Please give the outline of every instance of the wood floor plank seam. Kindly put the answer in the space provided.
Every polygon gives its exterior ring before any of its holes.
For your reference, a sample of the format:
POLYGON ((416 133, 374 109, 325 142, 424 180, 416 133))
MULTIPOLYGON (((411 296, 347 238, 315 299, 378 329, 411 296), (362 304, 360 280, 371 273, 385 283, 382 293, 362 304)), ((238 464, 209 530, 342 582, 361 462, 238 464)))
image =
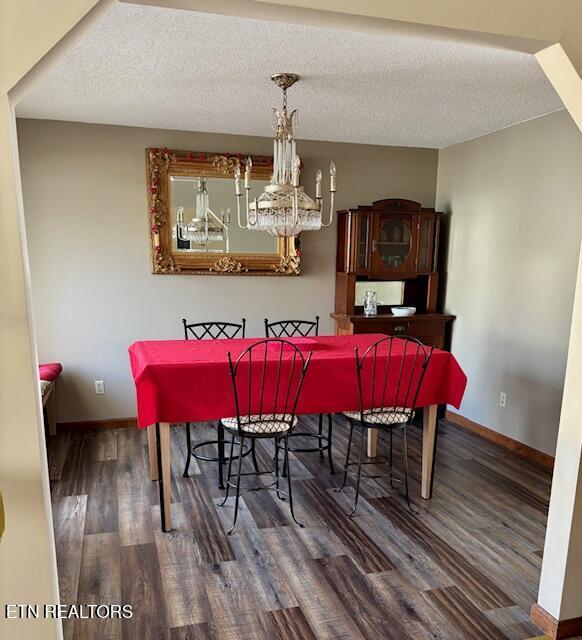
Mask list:
POLYGON ((388 616, 387 602, 381 599, 368 578, 368 574, 364 574, 349 556, 336 556, 338 557, 316 560, 321 564, 330 584, 337 594, 345 608, 351 615, 364 637, 392 638, 396 640, 414 640, 408 633, 407 629, 396 615, 388 616))
POLYGON ((497 627, 466 598, 463 592, 456 586, 424 592, 424 596, 435 606, 439 608, 450 620, 455 621, 470 640, 508 640, 507 636, 497 627))
POLYGON ((301 608, 297 607, 268 611, 263 616, 266 620, 267 629, 271 631, 273 638, 277 638, 281 640, 316 640, 316 637, 301 608))
POLYGON ((326 491, 321 489, 314 481, 303 481, 301 484, 304 494, 308 496, 311 508, 320 514, 322 518, 335 532, 351 554, 355 555, 359 562, 366 568, 366 572, 384 571, 394 569, 394 564, 387 558, 383 552, 354 521, 349 518, 337 508, 337 504, 326 491))

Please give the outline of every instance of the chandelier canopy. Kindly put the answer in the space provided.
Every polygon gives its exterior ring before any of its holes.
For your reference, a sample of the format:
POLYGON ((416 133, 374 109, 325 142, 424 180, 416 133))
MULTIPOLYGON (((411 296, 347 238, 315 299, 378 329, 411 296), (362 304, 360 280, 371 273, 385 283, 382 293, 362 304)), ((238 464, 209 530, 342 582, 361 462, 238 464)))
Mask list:
POLYGON ((193 243, 200 247, 204 247, 206 251, 220 252, 229 252, 229 238, 228 225, 230 221, 230 209, 221 212, 219 216, 210 209, 209 196, 206 182, 206 178, 199 178, 195 193, 195 203, 194 216, 189 223, 184 224, 184 206, 176 207, 176 224, 174 236, 181 241, 193 243), (224 243, 223 247, 207 248, 212 243, 224 243))
POLYGON ((281 110, 274 109, 275 119, 274 125, 275 133, 273 144, 273 172, 270 183, 259 197, 250 200, 252 162, 249 156, 246 161, 244 184, 246 207, 246 225, 241 221, 241 172, 238 166, 235 172, 235 191, 237 199, 238 223, 243 228, 258 231, 265 231, 274 236, 281 237, 295 237, 303 231, 319 230, 332 224, 336 186, 336 170, 334 162, 330 162, 330 209, 328 222, 323 222, 322 175, 321 169, 317 171, 315 185, 315 200, 306 194, 300 183, 301 161, 296 151, 296 144, 293 134, 293 120, 297 111, 287 112, 287 89, 295 84, 299 78, 296 74, 281 73, 272 76, 272 80, 283 90, 283 104, 281 110))

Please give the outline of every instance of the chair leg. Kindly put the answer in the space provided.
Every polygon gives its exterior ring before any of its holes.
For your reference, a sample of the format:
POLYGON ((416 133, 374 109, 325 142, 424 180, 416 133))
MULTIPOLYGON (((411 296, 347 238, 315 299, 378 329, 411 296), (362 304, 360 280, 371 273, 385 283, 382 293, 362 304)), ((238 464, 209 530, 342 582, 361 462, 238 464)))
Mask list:
POLYGON ((294 521, 299 527, 304 528, 304 525, 297 520, 294 513, 293 501, 292 492, 291 473, 288 458, 288 436, 284 436, 285 446, 285 458, 287 465, 288 494, 289 498, 289 502, 291 514, 294 521))
POLYGON ((332 438, 333 418, 332 414, 328 414, 328 441, 327 448, 329 469, 331 475, 335 475, 335 471, 333 463, 332 454, 332 438))
POLYGON ((391 488, 394 488, 393 473, 393 430, 391 427, 389 430, 389 445, 390 449, 389 454, 390 476, 390 482, 391 488))
POLYGON ((320 459, 323 460, 324 458, 322 443, 323 423, 323 414, 319 414, 318 421, 318 432, 319 436, 318 441, 320 449, 320 459))
POLYGON ((230 448, 229 461, 227 474, 226 491, 224 499, 218 506, 224 506, 226 503, 229 496, 230 484, 231 473, 234 447, 235 436, 233 432, 232 436, 230 448))
POLYGON ((283 458, 283 462, 282 477, 285 478, 287 477, 287 458, 284 450, 283 458))
MULTIPOLYGON (((256 441, 252 439, 251 450, 251 456, 254 468, 256 473, 260 473, 256 456, 256 446, 255 448, 256 441)), ((243 451, 241 447, 241 456, 243 451)))
POLYGON ((402 434, 403 442, 403 450, 405 473, 405 491, 408 507, 411 513, 415 516, 415 513, 411 505, 409 495, 409 476, 408 463, 407 444, 406 429, 406 425, 404 425, 402 434))
MULTIPOLYGON (((233 523, 228 535, 232 535, 234 531, 236 525, 238 513, 238 509, 240 496, 240 483, 243 457, 244 456, 240 455, 238 460, 239 462, 238 467, 237 482, 236 486, 235 509, 233 523)), ((244 446, 244 436, 241 436, 240 441, 241 453, 244 446)))
POLYGON ((344 466, 344 471, 343 480, 341 486, 335 490, 339 492, 344 489, 346 484, 349 466, 349 460, 352 442, 354 423, 350 420, 350 430, 346 458, 344 466))
POLYGON ((276 495, 279 500, 284 500, 280 493, 280 488, 279 483, 280 479, 279 472, 279 449, 277 445, 278 444, 278 440, 276 437, 274 441, 275 443, 275 448, 274 465, 276 480, 276 495))
POLYGON ((187 456, 185 468, 183 473, 183 477, 188 477, 189 468, 191 460, 192 454, 191 447, 192 449, 191 436, 191 423, 187 421, 186 426, 187 452, 187 456))
POLYGON ((225 461, 224 438, 224 427, 219 419, 217 426, 218 454, 218 483, 219 489, 224 490, 223 467, 225 461))
POLYGON ((356 483, 355 498, 354 506, 352 511, 349 515, 350 519, 355 515, 358 503, 359 495, 360 480, 361 476, 362 460, 365 440, 366 438, 365 430, 362 427, 361 433, 361 437, 359 453, 358 462, 358 467, 356 483))

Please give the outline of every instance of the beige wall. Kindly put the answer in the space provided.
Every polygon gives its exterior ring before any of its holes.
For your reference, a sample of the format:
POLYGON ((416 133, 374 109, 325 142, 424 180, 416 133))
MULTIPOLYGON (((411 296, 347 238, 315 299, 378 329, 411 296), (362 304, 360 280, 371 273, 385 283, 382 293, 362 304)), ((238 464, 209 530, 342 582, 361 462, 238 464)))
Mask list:
POLYGON ((582 182, 579 175, 582 162, 582 136, 567 113, 563 111, 439 151, 437 207, 451 213, 446 309, 458 316, 454 326, 452 349, 468 374, 469 383, 461 411, 464 416, 547 453, 554 454, 558 428, 582 226, 582 182), (500 391, 507 392, 507 406, 503 409, 498 405, 500 391))
MULTIPOLYGON (((35 323, 40 361, 60 360, 65 368, 58 393, 58 420, 65 421, 131 416, 137 413, 126 348, 135 340, 181 338, 180 319, 238 319, 244 314, 249 322, 248 335, 261 335, 263 317, 322 316, 322 332, 332 332, 329 313, 333 310, 336 236, 335 228, 303 234, 304 274, 299 277, 240 277, 166 276, 150 274, 145 177, 145 147, 158 146, 207 151, 269 153, 273 145, 270 139, 29 120, 19 121, 19 137, 26 222, 30 253, 35 323), (106 396, 95 396, 93 380, 105 380, 106 396)), ((317 168, 325 169, 332 157, 338 166, 338 208, 370 202, 383 197, 402 196, 433 207, 436 184, 437 154, 435 150, 381 147, 303 141, 299 147, 306 166, 302 176, 305 185, 312 185, 317 168)))

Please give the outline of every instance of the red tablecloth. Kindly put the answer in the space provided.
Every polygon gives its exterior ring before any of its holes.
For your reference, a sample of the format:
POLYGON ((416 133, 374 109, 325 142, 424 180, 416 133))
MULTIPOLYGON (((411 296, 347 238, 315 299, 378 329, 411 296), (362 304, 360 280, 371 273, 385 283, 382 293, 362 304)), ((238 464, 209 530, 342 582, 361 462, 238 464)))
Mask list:
MULTIPOLYGON (((142 341, 134 343, 129 350, 132 371, 136 387, 139 427, 146 427, 157 422, 201 422, 236 415, 227 355, 229 351, 234 359, 260 338, 188 341, 142 341)), ((300 341, 302 352, 306 355, 313 350, 311 363, 306 375, 297 410, 297 414, 335 413, 359 409, 359 402, 354 350, 357 345, 361 355, 368 346, 386 336, 377 334, 343 336, 321 336, 308 343, 300 341)), ((459 408, 465 390, 466 376, 451 353, 435 349, 426 372, 416 404, 420 407, 436 404, 451 404, 459 408)), ((403 341, 396 340, 393 349, 394 358, 402 354, 403 341)), ((273 359, 278 356, 274 350, 273 359)))

